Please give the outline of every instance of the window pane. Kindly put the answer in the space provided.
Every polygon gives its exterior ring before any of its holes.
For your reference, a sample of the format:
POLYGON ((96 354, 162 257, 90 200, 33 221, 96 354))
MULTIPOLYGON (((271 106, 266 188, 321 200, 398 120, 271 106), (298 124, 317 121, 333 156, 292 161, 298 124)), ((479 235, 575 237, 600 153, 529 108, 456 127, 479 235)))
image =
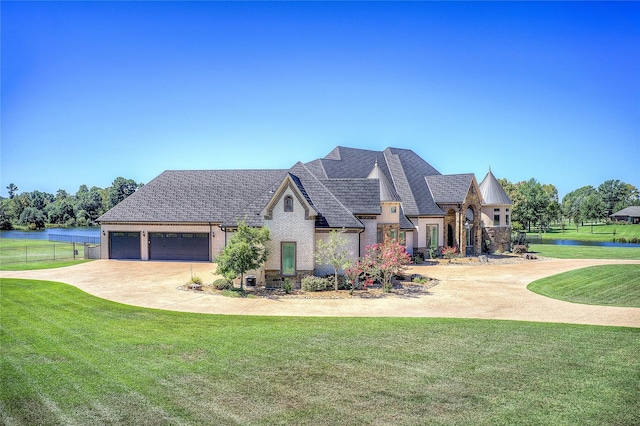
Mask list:
POLYGON ((437 248, 438 244, 438 225, 427 225, 427 242, 426 246, 429 247, 437 248))
POLYGON ((296 267, 295 263, 296 251, 296 243, 282 243, 282 275, 295 275, 296 267))

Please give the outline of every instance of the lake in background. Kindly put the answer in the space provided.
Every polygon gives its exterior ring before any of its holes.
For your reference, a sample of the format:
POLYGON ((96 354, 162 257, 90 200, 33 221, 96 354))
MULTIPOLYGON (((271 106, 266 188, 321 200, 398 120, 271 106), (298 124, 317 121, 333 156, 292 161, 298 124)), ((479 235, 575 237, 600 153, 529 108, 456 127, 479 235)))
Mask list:
POLYGON ((563 245, 570 245, 574 246, 576 245, 587 246, 610 247, 630 247, 628 248, 636 247, 640 248, 640 244, 627 243, 607 242, 591 241, 569 240, 543 240, 540 244, 563 245))
POLYGON ((100 244, 100 227, 81 227, 79 228, 49 228, 38 230, 29 231, 17 230, 4 230, 0 231, 0 238, 25 239, 34 239, 55 241, 100 244))

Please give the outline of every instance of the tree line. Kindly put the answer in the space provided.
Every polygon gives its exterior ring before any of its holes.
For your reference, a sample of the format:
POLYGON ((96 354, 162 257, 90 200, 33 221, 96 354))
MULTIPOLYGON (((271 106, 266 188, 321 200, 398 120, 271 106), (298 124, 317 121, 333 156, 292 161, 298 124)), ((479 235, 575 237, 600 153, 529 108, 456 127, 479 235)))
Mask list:
POLYGON ((9 198, 0 197, 0 230, 10 230, 17 226, 25 226, 31 229, 41 229, 48 225, 54 225, 70 227, 79 226, 91 226, 96 225, 96 219, 105 212, 119 203, 145 184, 121 177, 117 177, 113 182, 111 186, 106 188, 101 188, 94 186, 90 188, 83 184, 74 195, 68 193, 61 189, 54 194, 38 191, 18 193, 19 188, 13 183, 7 186, 9 198))
MULTIPOLYGON (((531 180, 513 183, 505 179, 497 179, 513 202, 512 213, 512 226, 517 230, 545 229, 553 223, 568 220, 580 227, 585 221, 592 222, 606 221, 611 214, 631 205, 640 205, 640 194, 637 187, 618 180, 607 180, 596 188, 592 186, 585 186, 568 193, 560 200, 555 186, 551 184, 543 184, 532 178, 531 180)), ((9 198, 0 197, 0 229, 5 230, 12 229, 16 226, 25 226, 31 229, 41 229, 47 225, 70 226, 94 226, 98 217, 133 193, 144 184, 118 176, 113 182, 111 186, 106 188, 80 186, 76 194, 72 195, 63 190, 58 190, 55 195, 40 191, 24 192, 18 195, 18 187, 12 183, 7 187, 9 198)))
POLYGON ((497 179, 513 202, 512 213, 512 225, 515 230, 547 229, 551 224, 567 220, 574 223, 576 227, 581 226, 586 222, 596 223, 608 220, 610 215, 627 207, 640 205, 640 194, 638 188, 630 184, 617 180, 607 180, 596 188, 590 185, 579 188, 566 194, 560 202, 558 198, 558 192, 555 186, 551 184, 543 184, 532 178, 527 181, 512 183, 505 179, 497 179))

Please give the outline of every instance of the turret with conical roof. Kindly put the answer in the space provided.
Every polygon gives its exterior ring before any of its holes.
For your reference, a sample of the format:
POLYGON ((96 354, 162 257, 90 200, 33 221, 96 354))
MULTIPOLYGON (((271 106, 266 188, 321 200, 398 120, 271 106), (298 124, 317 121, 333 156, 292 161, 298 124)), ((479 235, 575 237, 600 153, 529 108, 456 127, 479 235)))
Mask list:
POLYGON ((479 187, 482 198, 482 212, 481 217, 483 229, 483 240, 490 241, 489 251, 505 251, 510 249, 511 229, 511 212, 513 203, 502 186, 495 177, 490 169, 487 174, 480 184, 479 187))

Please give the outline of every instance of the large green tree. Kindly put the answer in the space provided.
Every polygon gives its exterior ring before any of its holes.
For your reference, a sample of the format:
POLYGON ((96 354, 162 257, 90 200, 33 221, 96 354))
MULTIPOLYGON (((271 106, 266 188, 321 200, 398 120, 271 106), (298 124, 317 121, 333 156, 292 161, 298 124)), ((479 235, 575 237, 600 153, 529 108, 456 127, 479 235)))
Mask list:
POLYGON ((141 186, 131 179, 126 179, 122 177, 117 177, 107 191, 108 197, 107 208, 109 209, 115 206, 132 194, 141 186))
POLYGON ((591 221, 591 233, 593 233, 593 225, 594 221, 605 219, 607 215, 606 203, 602 199, 599 193, 595 192, 585 197, 584 202, 583 201, 581 212, 583 219, 591 221))
POLYGON ((244 220, 238 224, 237 230, 232 236, 225 247, 219 254, 216 259, 217 266, 216 273, 224 276, 230 279, 234 279, 240 274, 240 288, 243 289, 244 274, 248 271, 260 268, 267 260, 269 253, 267 243, 269 240, 269 229, 262 227, 259 228, 249 227, 244 220))
POLYGON ((518 190, 521 200, 518 204, 514 205, 513 212, 514 216, 523 226, 527 227, 530 233, 532 225, 544 226, 548 223, 547 210, 551 199, 548 193, 544 189, 543 185, 539 183, 536 179, 533 178, 528 181, 522 183, 518 186, 518 190))
POLYGON ((618 180, 607 180, 600 185, 596 190, 605 204, 606 210, 606 215, 609 216, 613 213, 631 205, 637 205, 638 201, 640 197, 638 189, 634 186, 618 180))
POLYGON ((576 229, 583 221, 584 216, 583 213, 584 209, 583 206, 585 199, 590 195, 595 193, 597 191, 593 186, 589 185, 588 186, 584 186, 568 193, 562 198, 562 213, 569 221, 573 221, 576 225, 576 229))

